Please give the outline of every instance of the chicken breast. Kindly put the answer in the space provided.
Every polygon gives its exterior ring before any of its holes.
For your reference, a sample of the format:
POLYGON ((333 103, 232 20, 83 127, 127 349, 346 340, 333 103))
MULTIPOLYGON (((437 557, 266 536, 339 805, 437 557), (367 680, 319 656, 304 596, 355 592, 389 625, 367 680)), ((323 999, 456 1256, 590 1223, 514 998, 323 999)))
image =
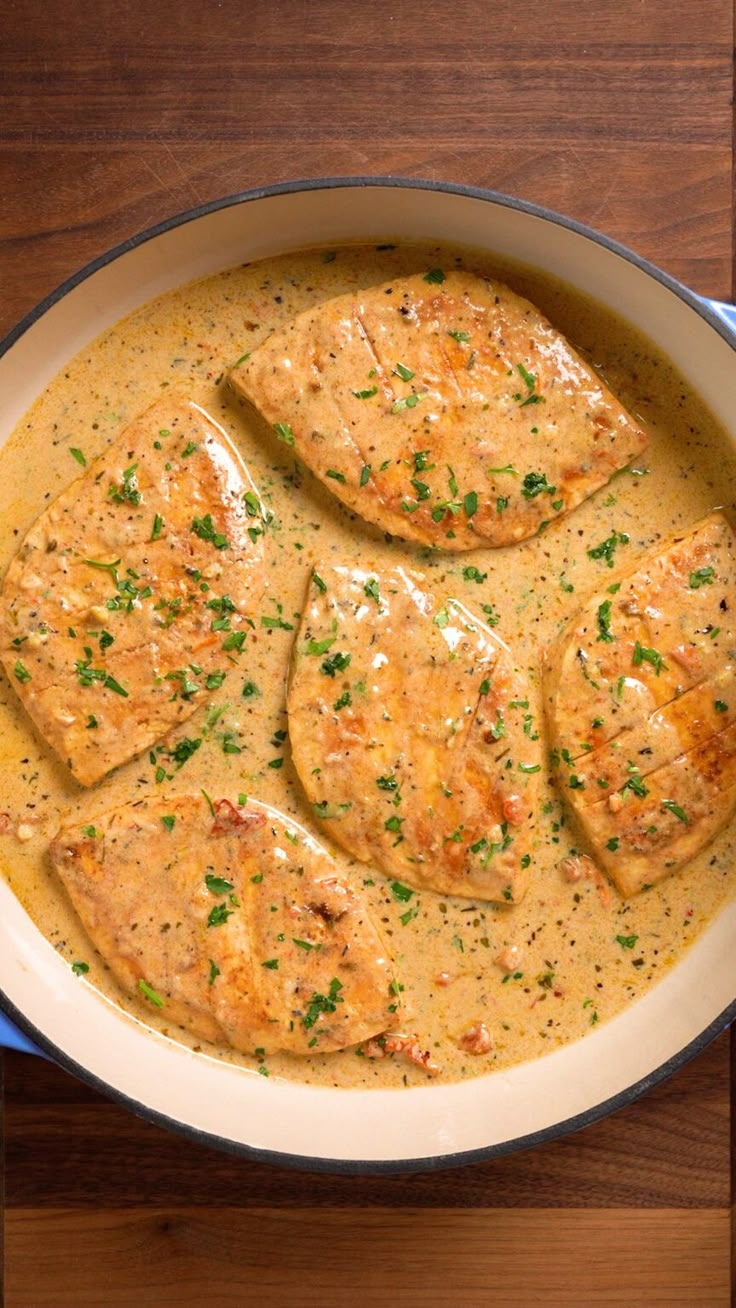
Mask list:
POLYGON ((335 298, 298 316, 233 369, 229 377, 235 392, 256 406, 274 430, 341 501, 370 522, 395 535, 452 550, 512 544, 535 534, 543 523, 571 510, 643 450, 648 438, 596 374, 533 305, 498 282, 466 273, 434 271, 335 298))
POLYGON ((340 566, 320 568, 312 577, 294 653, 288 693, 289 732, 295 764, 314 813, 337 844, 402 883, 469 898, 517 903, 526 891, 533 852, 541 753, 526 677, 515 667, 510 651, 487 626, 456 600, 432 596, 424 577, 400 569, 382 574, 340 566))
POLYGON ((157 403, 127 428, 93 465, 41 514, 26 536, 5 577, 0 604, 0 653, 11 683, 43 736, 83 785, 90 785, 180 724, 223 683, 249 636, 249 617, 263 594, 263 509, 245 467, 224 432, 197 405, 173 397, 157 403))
POLYGON ((694 856, 728 822, 736 807, 736 538, 726 518, 716 512, 584 606, 550 651, 546 676, 546 700, 559 783, 598 859, 625 897, 653 884, 694 856))
POLYGON ((276 811, 252 800, 240 807, 223 798, 211 807, 201 795, 182 795, 131 804, 96 818, 92 826, 66 828, 51 845, 51 858, 90 937, 123 987, 166 1019, 207 1040, 226 1043, 241 1051, 331 1052, 383 1032, 397 1021, 398 1002, 392 966, 360 892, 341 876, 329 855, 308 833, 276 811))

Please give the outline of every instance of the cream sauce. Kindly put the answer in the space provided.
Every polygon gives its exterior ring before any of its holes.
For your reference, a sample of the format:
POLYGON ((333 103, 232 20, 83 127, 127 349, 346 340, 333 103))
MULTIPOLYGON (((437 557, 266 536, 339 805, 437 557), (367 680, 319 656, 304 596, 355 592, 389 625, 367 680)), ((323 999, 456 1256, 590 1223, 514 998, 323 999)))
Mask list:
MULTIPOLYGON (((0 453, 3 510, 0 528, 0 564, 4 570, 38 513, 78 475, 71 448, 81 449, 88 462, 147 406, 173 390, 201 404, 235 440, 272 516, 267 555, 269 586, 260 614, 277 622, 259 626, 235 687, 228 684, 172 738, 202 738, 202 744, 166 788, 231 796, 246 792, 310 826, 309 810, 289 757, 284 681, 309 574, 316 560, 387 570, 401 565, 428 574, 434 592, 454 596, 483 617, 510 646, 538 696, 541 653, 588 594, 632 570, 643 553, 722 502, 722 487, 736 483, 736 458, 726 436, 677 372, 648 342, 607 310, 543 275, 479 255, 431 245, 307 251, 227 271, 158 298, 111 329, 69 363, 36 402, 0 453), (326 298, 437 265, 492 273, 534 301, 602 373, 613 391, 652 434, 636 475, 626 470, 579 508, 521 546, 451 557, 387 538, 342 508, 253 415, 244 415, 222 381, 225 371, 292 316, 326 298), (628 545, 619 545, 613 571, 586 552, 616 531, 630 536, 628 545), (463 576, 470 562, 482 581, 463 576)), ((589 876, 570 883, 559 866, 565 857, 586 849, 573 833, 545 773, 535 880, 520 906, 474 903, 422 891, 408 904, 397 901, 386 878, 330 848, 340 867, 366 890, 403 984, 404 1029, 415 1034, 440 1066, 440 1079, 457 1080, 531 1059, 582 1035, 632 1002, 662 976, 735 889, 733 831, 724 831, 681 872, 627 903, 589 876), (482 1023, 493 1045, 461 1038, 482 1023)), ((250 1069, 259 1061, 223 1048, 197 1045, 180 1030, 122 994, 90 944, 47 860, 47 845, 63 820, 90 822, 101 811, 157 792, 156 763, 143 754, 89 792, 79 788, 36 733, 4 676, 0 682, 0 785, 13 829, 0 836, 0 859, 9 883, 51 944, 68 960, 90 964, 84 980, 172 1037, 250 1069)), ((424 1083, 426 1073, 400 1059, 356 1057, 356 1051, 302 1058, 265 1051, 260 1070, 303 1081, 342 1086, 424 1083)))

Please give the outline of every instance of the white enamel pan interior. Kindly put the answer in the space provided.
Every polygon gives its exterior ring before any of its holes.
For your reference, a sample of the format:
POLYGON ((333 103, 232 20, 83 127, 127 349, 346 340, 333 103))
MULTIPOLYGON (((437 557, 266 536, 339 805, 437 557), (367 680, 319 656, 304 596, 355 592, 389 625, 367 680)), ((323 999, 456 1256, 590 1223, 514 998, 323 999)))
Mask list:
MULTIPOLYGON (((24 1033, 59 1063, 144 1116, 221 1147, 304 1168, 376 1172, 451 1165, 531 1145, 581 1126, 627 1103, 701 1050, 736 1013, 736 903, 725 909, 672 972, 630 1008, 580 1041, 528 1064, 462 1084, 395 1090, 341 1091, 270 1080, 185 1049, 121 1012, 75 975, 37 930, 5 883, 0 879, 0 1003, 24 1033)), ((694 385, 727 429, 733 431, 736 397, 733 339, 718 318, 693 294, 619 246, 558 216, 493 193, 413 181, 361 178, 289 184, 247 193, 172 220, 111 252, 68 281, 9 335, 0 362, 0 440, 4 440, 41 389, 72 355, 133 308, 189 280, 236 264, 315 244, 363 240, 434 238, 482 247, 548 270, 618 311, 660 346, 694 385)))

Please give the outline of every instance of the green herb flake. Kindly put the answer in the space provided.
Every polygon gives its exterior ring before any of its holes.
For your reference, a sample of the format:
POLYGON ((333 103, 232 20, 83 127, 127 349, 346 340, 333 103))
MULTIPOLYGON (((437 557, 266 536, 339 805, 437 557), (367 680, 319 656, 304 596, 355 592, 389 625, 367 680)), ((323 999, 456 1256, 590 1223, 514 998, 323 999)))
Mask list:
POLYGON ((364 487, 369 481, 371 473, 371 465, 363 465, 360 476, 359 483, 360 487, 364 487))
POLYGON ((397 881, 390 883, 390 889, 393 896, 398 902, 407 903, 414 897, 414 890, 397 881))
POLYGON ((162 815, 161 820, 166 830, 171 833, 174 827, 176 820, 175 815, 162 815))
POLYGON ((661 807, 662 809, 670 812, 682 822, 689 825, 690 820, 681 806, 674 801, 670 800, 661 800, 661 807))
POLYGON ((355 398, 361 400, 366 400, 371 398, 378 393, 378 387, 375 385, 371 387, 363 390, 355 390, 352 392, 355 398))
POLYGON ((159 539, 164 525, 164 520, 162 516, 157 513, 154 518, 150 539, 151 542, 155 541, 159 539))
POLYGON ((463 568, 463 576, 466 581, 471 581, 481 585, 487 578, 488 573, 483 573, 474 565, 469 565, 463 568))
POLYGON ((445 282, 445 275, 444 271, 438 268, 432 268, 424 275, 423 279, 426 283, 439 285, 445 282))
POLYGON ((373 578, 364 584, 364 592, 367 597, 373 600, 376 604, 380 604, 380 599, 379 584, 377 578, 373 578))
POLYGON ((209 966, 208 985, 212 986, 217 978, 222 972, 212 958, 209 958, 209 966))
POLYGON ((261 966, 266 969, 271 970, 278 970, 279 966, 279 962, 278 958, 274 958, 262 962, 261 966))
POLYGON ((705 566, 699 568, 690 574, 689 581, 689 585, 691 589, 698 589, 705 584, 712 585, 715 572, 713 566, 705 566))
POLYGON ((598 608, 597 614, 598 630, 597 641, 613 642, 616 638, 611 631, 610 625, 611 611, 611 601, 606 599, 598 608))
POLYGON ((463 499, 463 506, 467 518, 472 518, 478 510, 478 494, 474 491, 467 492, 463 499))
POLYGON ((87 466, 86 458, 81 449, 73 447, 69 447, 69 452, 74 459, 83 467, 87 466))
POLYGON ((342 484, 346 484, 346 475, 339 471, 334 469, 327 469, 325 475, 330 478, 342 484))
POLYGON ((71 968, 72 972, 77 976, 81 976, 87 974, 89 971, 89 965, 83 961, 76 961, 72 963, 71 968))
POLYGON ((597 545, 587 550, 588 557, 594 560, 604 560, 607 567, 613 568, 615 551, 618 545, 627 545, 630 540, 629 534, 615 531, 611 535, 597 545))
POLYGON ((232 914, 233 910, 228 908, 226 904, 222 903, 213 907, 208 915, 207 924, 207 928, 224 925, 232 914))
POLYGON ((210 542, 217 550, 221 550, 227 547, 229 543, 227 537, 223 534, 216 531, 211 514, 207 513, 204 517, 200 517, 196 516, 193 520, 190 529, 201 539, 210 542))
POLYGON ((639 936, 635 934, 628 936, 620 934, 615 937, 616 941, 622 948, 632 950, 635 946, 639 936))
POLYGON ((526 474, 523 480, 522 489, 522 496, 527 499, 532 499, 543 493, 554 494, 557 488, 549 484, 545 473, 531 471, 526 474))
POLYGON ((715 700, 714 705, 715 711, 719 713, 724 713, 728 711, 728 704, 721 700, 715 700))
POLYGON ((19 659, 15 663, 13 671, 16 678, 22 685, 28 682, 32 679, 31 674, 25 666, 19 659))
POLYGON ((451 330, 446 333, 449 336, 459 343, 469 343, 471 338, 469 332, 465 331, 459 331, 451 330))
POLYGON ((295 440, 291 426, 287 423, 274 423, 273 429, 278 439, 290 446, 294 446, 295 440))
POLYGON ((143 979, 138 980, 138 988, 147 999, 156 1007, 160 1009, 164 1007, 164 1001, 150 984, 143 979))
POLYGON ((207 873, 204 879, 208 890, 214 895, 218 896, 228 894, 234 890, 234 885, 224 878, 218 877, 211 873, 207 873))
POLYGON ((350 665, 352 657, 350 653, 346 653, 337 652, 329 658, 323 661, 320 667, 321 674, 334 678, 338 672, 342 672, 350 665))
POLYGON ((322 1014, 335 1012, 337 1004, 344 1001, 339 992, 344 988, 338 978, 332 978, 327 996, 314 992, 308 1004, 307 1009, 302 1019, 303 1026, 308 1030, 314 1026, 322 1014))
POLYGON ((633 665, 638 667, 645 662, 651 665, 654 669, 657 676, 668 667, 661 653, 654 648, 642 646, 638 640, 636 640, 632 660, 633 665))

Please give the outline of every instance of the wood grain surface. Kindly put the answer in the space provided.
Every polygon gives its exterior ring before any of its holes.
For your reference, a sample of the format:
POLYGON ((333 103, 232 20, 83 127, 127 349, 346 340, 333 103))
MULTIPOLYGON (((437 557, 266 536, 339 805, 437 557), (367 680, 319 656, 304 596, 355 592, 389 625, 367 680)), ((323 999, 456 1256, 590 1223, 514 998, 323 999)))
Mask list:
MULTIPOLYGON (((6 0, 0 11, 0 333, 82 264, 153 223, 219 196, 287 178, 389 173, 489 186, 562 210, 629 244, 701 292, 728 300, 733 294, 733 14, 731 0, 398 0, 251 0, 241 5, 197 0, 6 0)), ((40 1059, 8 1054, 3 1061, 4 1302, 9 1308, 232 1305, 407 1305, 589 1308, 593 1305, 725 1308, 731 1301, 733 1188, 730 1162, 736 1068, 726 1035, 680 1072, 631 1107, 575 1135, 508 1158, 435 1174, 363 1178, 297 1173, 216 1153, 143 1122, 40 1059)))

